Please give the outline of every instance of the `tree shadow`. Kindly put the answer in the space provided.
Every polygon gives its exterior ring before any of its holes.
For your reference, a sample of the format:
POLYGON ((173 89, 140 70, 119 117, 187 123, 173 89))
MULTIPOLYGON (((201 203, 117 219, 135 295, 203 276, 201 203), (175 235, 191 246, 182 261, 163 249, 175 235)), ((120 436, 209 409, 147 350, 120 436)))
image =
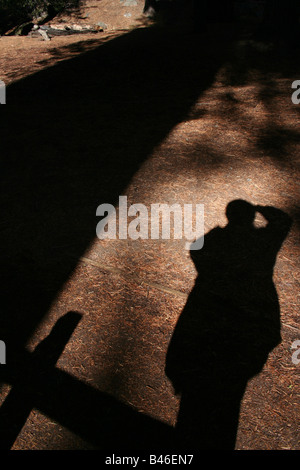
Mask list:
MULTIPOLYGON (((192 104, 213 82, 215 75, 224 59, 224 52, 217 43, 210 45, 210 51, 201 47, 204 38, 197 38, 199 48, 195 48, 195 38, 186 35, 180 39, 175 35, 151 29, 132 32, 102 45, 98 48, 25 78, 7 87, 7 105, 3 110, 5 114, 1 128, 2 160, 0 207, 5 214, 1 231, 0 280, 3 294, 0 321, 1 340, 5 342, 7 350, 7 365, 0 370, 0 379, 15 386, 15 377, 22 376, 26 344, 65 282, 70 277, 80 258, 96 236, 96 210, 99 204, 108 203, 116 205, 131 179, 157 144, 187 115, 192 104)), ((152 421, 113 399, 100 394, 93 389, 56 371, 52 380, 61 384, 59 393, 48 394, 54 388, 51 379, 48 387, 33 378, 34 400, 25 392, 12 395, 2 411, 7 416, 2 423, 2 431, 16 423, 11 436, 6 436, 6 447, 11 445, 32 404, 44 410, 71 429, 98 445, 115 443, 118 435, 124 445, 137 446, 150 444, 159 433, 153 432, 152 421), (115 422, 119 422, 121 431, 117 434, 115 422), (8 402, 15 404, 15 412, 11 414, 11 407, 8 402), (132 442, 132 435, 136 437, 136 442, 132 442)), ((42 366, 39 357, 37 363, 42 366)))
POLYGON ((33 408, 39 410, 85 440, 88 449, 92 448, 102 450, 122 450, 132 448, 141 450, 154 449, 170 449, 174 444, 174 431, 172 427, 137 411, 131 407, 104 393, 88 385, 56 367, 57 362, 71 336, 82 317, 78 312, 69 312, 58 320, 48 336, 40 342, 32 353, 25 350, 19 358, 19 368, 6 370, 6 381, 13 386, 0 409, 0 450, 10 450, 26 422, 33 408))
POLYGON ((82 315, 76 312, 69 312, 59 319, 48 336, 37 346, 31 355, 24 351, 18 367, 12 374, 8 374, 7 378, 13 386, 0 409, 0 449, 10 450, 22 428, 25 424, 30 413, 35 406, 36 397, 40 392, 41 385, 49 373, 55 366, 73 332, 81 319, 82 315))
POLYGON ((211 43, 211 50, 201 49, 202 39, 196 52, 194 39, 188 35, 179 41, 172 33, 166 34, 160 31, 143 29, 132 32, 102 45, 98 48, 39 72, 7 87, 7 105, 1 131, 2 159, 1 183, 3 188, 0 203, 4 216, 0 239, 2 249, 0 257, 0 278, 4 295, 0 320, 1 339, 5 341, 12 361, 15 350, 24 346, 64 282, 69 278, 79 259, 96 236, 96 210, 99 204, 108 203, 116 205, 131 179, 157 144, 187 115, 191 106, 201 93, 211 85, 224 57, 224 50, 211 43))
MULTIPOLYGON (((234 34, 228 33, 228 37, 183 35, 149 28, 135 31, 108 42, 96 49, 42 71, 13 84, 6 89, 8 106, 4 107, 5 118, 1 127, 1 139, 3 159, 1 173, 2 190, 0 205, 4 218, 0 233, 0 280, 3 292, 0 322, 1 339, 7 344, 8 359, 6 369, 0 368, 1 377, 20 373, 26 343, 66 281, 71 275, 81 257, 96 235, 96 208, 103 203, 116 204, 134 175, 154 149, 178 123, 188 118, 191 107, 212 84, 219 69, 227 61, 234 34)), ((59 370, 44 383, 36 382, 35 406, 97 446, 116 442, 114 421, 120 423, 122 442, 125 446, 130 444, 132 434, 142 446, 158 435, 148 420, 110 398, 65 375, 59 370), (56 382, 60 384, 58 393, 54 393, 54 386, 56 382), (134 426, 133 414, 141 426, 134 426), (104 421, 103 432, 98 434, 99 427, 104 421), (93 413, 93 422, 88 421, 93 413)), ((195 292, 187 304, 194 304, 195 292)))
POLYGON ((238 424, 240 404, 248 381, 262 370, 270 352, 281 342, 280 327, 280 312, 277 294, 272 278, 277 254, 291 226, 291 218, 280 210, 273 207, 254 206, 244 200, 235 200, 228 204, 226 211, 228 222, 226 228, 216 227, 204 236, 204 246, 202 250, 191 250, 191 256, 198 273, 194 287, 180 316, 169 345, 166 360, 166 373, 172 382, 176 392, 181 394, 181 402, 176 427, 177 441, 180 448, 198 450, 218 449, 227 450, 234 450, 238 424), (262 214, 268 224, 264 227, 257 229, 253 223, 256 211, 262 214))

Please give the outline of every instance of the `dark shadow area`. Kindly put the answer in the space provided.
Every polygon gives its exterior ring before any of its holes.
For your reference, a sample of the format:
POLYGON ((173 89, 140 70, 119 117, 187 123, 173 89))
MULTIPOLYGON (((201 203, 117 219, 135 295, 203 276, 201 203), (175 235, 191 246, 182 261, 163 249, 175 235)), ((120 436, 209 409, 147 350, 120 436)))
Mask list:
POLYGON ((191 256, 198 272, 194 287, 182 312, 171 339, 166 360, 166 373, 173 383, 175 391, 181 394, 181 401, 176 428, 178 448, 208 450, 215 449, 234 450, 241 401, 248 381, 261 371, 270 353, 281 341, 279 303, 272 277, 277 254, 291 226, 291 218, 280 210, 273 207, 253 206, 246 201, 236 200, 228 204, 226 212, 228 223, 225 228, 217 227, 204 236, 204 246, 202 250, 191 250, 191 256), (262 214, 268 223, 265 228, 256 228, 253 224, 256 211, 262 214))
POLYGON ((8 373, 5 379, 13 386, 0 410, 0 450, 10 450, 33 408, 37 409, 78 435, 87 442, 87 449, 111 450, 134 449, 146 450, 151 449, 170 449, 174 443, 174 429, 148 416, 142 414, 112 397, 97 390, 55 367, 55 365, 82 316, 76 312, 69 312, 58 320, 51 332, 36 348, 31 354, 24 350, 19 359, 19 367, 8 373))
POLYGON ((159 23, 170 26, 176 24, 181 24, 182 26, 187 23, 195 32, 202 32, 208 29, 212 23, 218 23, 218 24, 235 22, 236 19, 234 13, 234 2, 231 0, 225 2, 221 0, 217 0, 213 3, 206 0, 145 0, 144 7, 144 14, 159 23))
MULTIPOLYGON (((22 358, 26 344, 65 282, 71 275, 79 259, 96 236, 96 210, 99 204, 108 203, 116 205, 125 188, 156 145, 187 115, 191 106, 201 93, 211 85, 232 40, 232 35, 220 44, 211 43, 209 49, 201 37, 185 36, 178 41, 178 36, 160 31, 142 29, 113 40, 92 51, 44 70, 17 82, 7 88, 7 106, 2 108, 1 141, 2 148, 1 195, 0 205, 3 215, 0 239, 2 249, 0 257, 0 274, 2 297, 0 324, 1 340, 5 341, 7 349, 7 365, 0 370, 1 378, 17 374, 22 370, 22 358)), ((60 423, 65 421, 66 408, 61 404, 57 413, 60 423)), ((87 430, 80 426, 81 433, 87 432, 91 438, 93 427, 86 422, 87 430)), ((19 395, 20 406, 24 399, 19 395)))
POLYGON ((153 149, 177 123, 184 119, 193 103, 211 83, 227 52, 229 42, 203 48, 199 38, 199 47, 195 48, 195 38, 191 36, 182 37, 180 44, 173 35, 145 29, 135 31, 105 44, 97 49, 38 73, 7 87, 8 105, 3 109, 1 130, 2 160, 1 182, 2 192, 0 203, 2 214, 0 279, 3 293, 0 323, 1 339, 6 342, 12 364, 14 354, 21 350, 65 281, 69 278, 79 259, 96 236, 96 226, 100 219, 95 216, 98 204, 107 203, 117 205, 119 196, 153 149))
MULTIPOLYGON (((72 274, 80 258, 96 236, 96 208, 103 203, 117 204, 131 179, 155 148, 178 123, 188 118, 191 107, 200 96, 211 86, 220 67, 231 58, 231 47, 235 37, 234 29, 218 35, 181 35, 152 28, 137 30, 106 43, 96 49, 37 73, 7 87, 7 106, 1 108, 1 180, 2 190, 0 202, 2 217, 0 236, 0 278, 2 293, 0 324, 1 340, 5 341, 7 348, 7 365, 0 370, 0 380, 13 384, 25 366, 22 360, 26 344, 66 281, 72 274)), ((47 372, 44 384, 36 383, 35 406, 90 442, 109 447, 117 441, 118 431, 122 436, 122 445, 136 448, 140 445, 149 448, 152 439, 158 439, 161 433, 152 431, 159 424, 59 371, 47 372), (103 426, 104 433, 98 433, 98 426, 103 426)), ((20 423, 32 404, 30 397, 26 413, 21 406, 20 423)), ((19 400, 20 407, 24 398, 19 394, 14 403, 19 400)), ((195 289, 189 302, 194 304, 195 289)))
POLYGON ((295 144, 299 141, 299 131, 295 130, 294 131, 289 129, 283 128, 278 127, 280 126, 272 125, 271 128, 261 132, 261 134, 257 140, 257 147, 268 152, 272 152, 273 157, 278 159, 280 161, 284 158, 290 145, 295 144))
POLYGON ((17 370, 16 375, 9 376, 9 380, 13 387, 0 410, 0 448, 8 450, 11 448, 25 423, 30 413, 35 405, 35 398, 40 392, 40 388, 43 380, 55 365, 62 353, 73 332, 81 319, 82 315, 76 312, 69 312, 59 319, 48 336, 38 345, 31 356, 27 353, 23 353, 20 366, 17 370), (36 387, 37 382, 39 386, 36 387))
POLYGON ((259 39, 273 40, 278 48, 285 54, 289 53, 290 50, 294 50, 295 47, 299 47, 300 31, 299 25, 300 5, 297 0, 266 0, 265 5, 263 19, 257 31, 256 36, 259 39))

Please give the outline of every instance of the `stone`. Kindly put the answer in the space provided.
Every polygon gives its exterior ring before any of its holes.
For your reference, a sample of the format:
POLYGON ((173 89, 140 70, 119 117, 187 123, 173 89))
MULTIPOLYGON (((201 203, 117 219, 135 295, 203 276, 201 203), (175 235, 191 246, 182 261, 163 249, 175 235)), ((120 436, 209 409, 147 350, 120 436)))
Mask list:
POLYGON ((100 21, 96 23, 96 25, 102 28, 104 29, 102 30, 106 30, 107 28, 107 26, 104 22, 100 21))
POLYGON ((136 0, 126 0, 123 2, 123 6, 137 6, 138 4, 136 0))

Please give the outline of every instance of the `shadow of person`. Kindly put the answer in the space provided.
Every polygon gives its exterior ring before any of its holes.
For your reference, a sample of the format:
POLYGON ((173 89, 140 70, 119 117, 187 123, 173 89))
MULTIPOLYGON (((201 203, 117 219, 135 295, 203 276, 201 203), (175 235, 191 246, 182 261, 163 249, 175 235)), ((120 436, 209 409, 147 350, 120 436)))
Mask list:
POLYGON ((228 222, 225 228, 217 227, 204 236, 204 246, 202 250, 191 249, 190 253, 198 273, 194 286, 177 323, 167 351, 165 372, 173 384, 175 392, 182 396, 176 426, 177 446, 185 449, 198 450, 214 449, 233 450, 235 445, 240 405, 248 380, 261 371, 270 353, 281 341, 280 328, 280 312, 277 294, 272 278, 277 254, 291 226, 291 218, 280 210, 273 207, 254 206, 244 200, 234 200, 229 203, 226 210, 228 222), (267 223, 263 228, 255 228, 254 221, 256 212, 262 214, 267 223))

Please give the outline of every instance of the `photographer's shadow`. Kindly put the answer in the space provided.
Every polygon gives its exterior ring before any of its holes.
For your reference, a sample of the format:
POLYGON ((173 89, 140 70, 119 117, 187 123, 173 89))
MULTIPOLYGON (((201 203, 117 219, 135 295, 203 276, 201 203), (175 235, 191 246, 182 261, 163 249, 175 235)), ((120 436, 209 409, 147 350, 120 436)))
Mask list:
POLYGON ((181 403, 176 426, 178 447, 191 450, 222 449, 234 450, 238 423, 240 405, 248 380, 261 371, 270 353, 281 341, 280 328, 280 312, 278 298, 272 277, 277 254, 291 226, 291 218, 281 210, 271 207, 254 206, 246 201, 236 200, 229 203, 226 210, 228 225, 224 228, 216 227, 204 236, 204 246, 201 250, 191 249, 190 253, 197 269, 198 275, 194 287, 182 312, 171 339, 166 358, 166 373, 172 382, 176 393, 181 394, 181 403), (266 220, 267 224, 264 228, 255 228, 254 221, 256 212, 260 212, 266 220))

